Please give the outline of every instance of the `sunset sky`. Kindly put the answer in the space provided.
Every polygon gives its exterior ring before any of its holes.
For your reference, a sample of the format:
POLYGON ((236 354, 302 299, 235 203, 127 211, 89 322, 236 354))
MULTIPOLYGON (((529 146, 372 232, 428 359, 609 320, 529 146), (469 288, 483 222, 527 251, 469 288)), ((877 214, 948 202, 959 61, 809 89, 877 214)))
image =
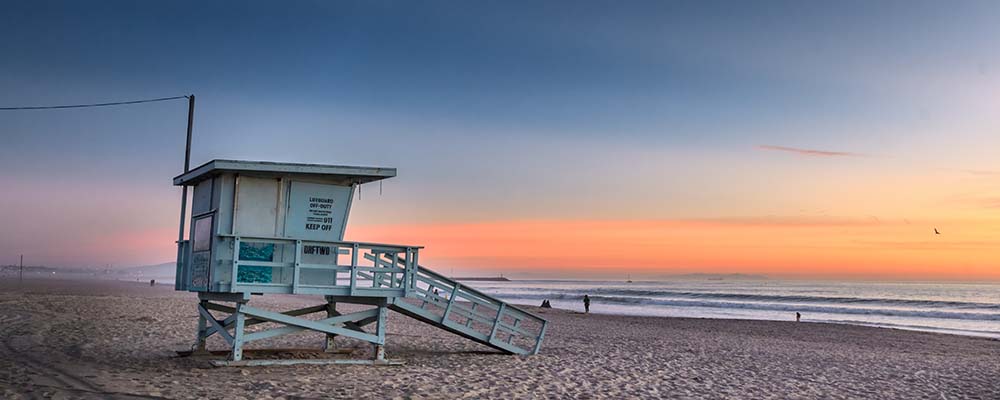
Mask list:
MULTIPOLYGON (((277 3, 31 2, 5 3, 0 23, 0 107, 87 103, 197 94, 193 165, 217 158, 397 167, 399 177, 365 186, 351 213, 347 239, 424 245, 423 264, 459 275, 503 274, 523 278, 654 278, 683 273, 750 273, 789 278, 1000 280, 1000 1, 680 2, 307 2, 277 3)), ((42 111, 0 111, 0 264, 15 263, 22 252, 29 263, 59 266, 130 266, 168 262, 174 259, 180 191, 170 180, 182 170, 187 103, 180 100, 123 107, 42 111)))

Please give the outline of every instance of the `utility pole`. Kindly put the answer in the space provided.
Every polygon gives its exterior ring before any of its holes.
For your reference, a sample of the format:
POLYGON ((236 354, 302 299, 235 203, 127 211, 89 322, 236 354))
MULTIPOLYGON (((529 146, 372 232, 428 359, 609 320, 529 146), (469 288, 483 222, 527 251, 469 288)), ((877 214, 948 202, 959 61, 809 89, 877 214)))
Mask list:
MULTIPOLYGON (((190 166, 190 157, 192 138, 193 123, 195 104, 195 94, 187 96, 189 101, 187 127, 184 167, 184 173, 189 172, 190 166)), ((188 189, 185 184, 182 188, 182 194, 180 218, 178 243, 183 241, 186 218, 187 193, 188 189)), ((180 262, 182 255, 178 246, 178 262, 180 262)))
MULTIPOLYGON (((184 256, 181 244, 184 238, 188 187, 185 184, 182 189, 179 230, 177 244, 176 269, 179 273, 184 256)), ((188 115, 186 135, 185 157, 184 164, 184 174, 190 171, 190 157, 192 138, 193 123, 195 104, 195 95, 191 94, 187 97, 189 101, 188 108, 188 115)))

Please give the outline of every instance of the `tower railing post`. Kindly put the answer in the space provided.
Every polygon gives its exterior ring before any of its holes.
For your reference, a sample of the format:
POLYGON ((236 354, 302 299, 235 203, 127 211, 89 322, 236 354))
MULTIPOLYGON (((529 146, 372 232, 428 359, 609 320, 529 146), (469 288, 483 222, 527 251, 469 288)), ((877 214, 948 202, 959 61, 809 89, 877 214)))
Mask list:
POLYGON ((356 294, 358 266, 358 259, 359 245, 356 243, 353 244, 352 255, 351 267, 350 276, 350 295, 354 296, 356 294))
POLYGON ((489 337, 489 341, 492 342, 496 335, 499 329, 505 309, 507 303, 500 303, 496 317, 496 319, 494 323, 489 337))
POLYGON ((413 249, 412 254, 412 259, 413 259, 412 263, 411 282, 410 280, 411 290, 416 288, 416 278, 419 271, 419 249, 413 249))
POLYGON ((302 259, 303 250, 302 241, 297 239, 295 242, 295 249, 294 262, 292 276, 292 293, 294 294, 298 292, 298 289, 300 277, 300 267, 302 259))
POLYGON ((404 297, 409 297, 414 289, 412 284, 415 268, 414 258, 415 250, 409 247, 405 249, 406 254, 404 264, 404 271, 402 283, 404 293, 404 297))
POLYGON ((381 282, 385 274, 379 271, 380 267, 379 257, 381 256, 381 253, 375 250, 371 250, 372 259, 373 265, 374 270, 372 270, 372 288, 381 288, 381 282))

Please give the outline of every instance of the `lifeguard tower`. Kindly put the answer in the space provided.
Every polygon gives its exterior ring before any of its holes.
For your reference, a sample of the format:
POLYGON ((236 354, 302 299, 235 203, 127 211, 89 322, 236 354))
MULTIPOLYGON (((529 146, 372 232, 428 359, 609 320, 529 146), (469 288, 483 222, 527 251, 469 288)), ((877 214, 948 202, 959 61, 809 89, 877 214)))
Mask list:
POLYGON ((342 240, 353 198, 360 185, 396 176, 395 168, 385 168, 224 160, 213 160, 173 179, 175 185, 193 187, 189 240, 179 241, 175 290, 198 292, 197 349, 205 350, 207 337, 218 334, 231 348, 228 360, 214 361, 218 365, 253 365, 307 363, 388 363, 385 353, 387 311, 392 310, 509 354, 536 354, 540 349, 547 321, 418 265, 420 246, 354 242, 342 240), (374 344, 373 359, 343 359, 333 358, 298 360, 242 359, 245 343, 306 331, 326 333, 325 350, 334 351, 336 335, 356 339, 374 344), (268 294, 313 295, 322 303, 315 306, 282 312, 262 309, 250 305, 253 296, 268 294), (342 314, 337 311, 337 302, 375 306, 364 311, 342 314), (271 329, 255 330, 249 326, 273 322, 271 329), (321 319, 303 318, 314 313, 325 313, 321 319))

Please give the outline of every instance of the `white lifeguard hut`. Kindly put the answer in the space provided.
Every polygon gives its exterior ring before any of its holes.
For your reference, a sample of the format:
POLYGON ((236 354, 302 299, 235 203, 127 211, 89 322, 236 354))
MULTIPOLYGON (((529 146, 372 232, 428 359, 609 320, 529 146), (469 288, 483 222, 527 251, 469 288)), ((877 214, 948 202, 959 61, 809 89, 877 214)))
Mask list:
POLYGON ((191 205, 189 240, 179 241, 175 289, 199 293, 197 348, 206 351, 206 337, 219 334, 229 346, 229 360, 214 361, 218 365, 250 365, 302 363, 388 363, 384 352, 387 311, 392 310, 510 354, 534 354, 540 350, 547 321, 418 265, 420 246, 343 241, 352 200, 360 185, 396 176, 395 168, 366 167, 223 160, 213 160, 173 179, 175 185, 194 187, 191 205), (306 331, 326 333, 325 350, 334 351, 336 335, 358 339, 375 345, 372 359, 314 359, 302 360, 244 359, 243 348, 248 342, 306 331), (271 293, 322 296, 320 305, 288 311, 267 310, 249 305, 253 296, 271 293), (375 307, 348 314, 338 313, 336 303, 362 304, 375 307), (271 329, 247 330, 248 326, 273 322, 271 329), (302 317, 313 313, 326 313, 323 319, 315 320, 302 317))

